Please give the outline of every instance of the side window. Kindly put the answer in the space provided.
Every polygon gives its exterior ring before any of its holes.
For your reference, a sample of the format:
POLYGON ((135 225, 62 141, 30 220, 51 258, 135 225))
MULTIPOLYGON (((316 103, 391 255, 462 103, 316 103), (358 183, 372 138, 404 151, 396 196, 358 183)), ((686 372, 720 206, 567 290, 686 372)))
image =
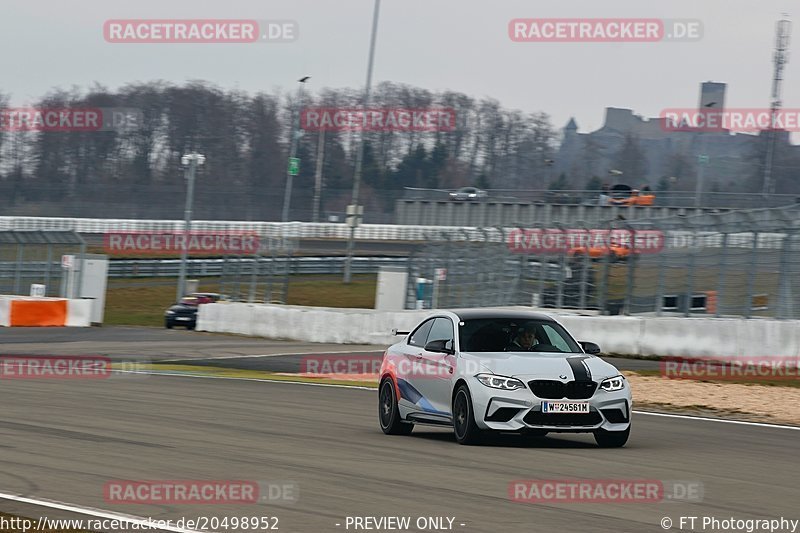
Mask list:
POLYGON ((435 320, 431 319, 425 322, 416 329, 409 337, 408 344, 412 346, 424 347, 426 340, 435 320))
POLYGON ((426 343, 436 340, 443 340, 450 341, 449 347, 453 347, 454 332, 452 323, 450 319, 441 317, 435 319, 427 339, 426 343))
POLYGON ((568 353, 572 351, 567 343, 563 337, 550 325, 545 324, 541 326, 549 339, 549 343, 559 349, 560 351, 568 353))

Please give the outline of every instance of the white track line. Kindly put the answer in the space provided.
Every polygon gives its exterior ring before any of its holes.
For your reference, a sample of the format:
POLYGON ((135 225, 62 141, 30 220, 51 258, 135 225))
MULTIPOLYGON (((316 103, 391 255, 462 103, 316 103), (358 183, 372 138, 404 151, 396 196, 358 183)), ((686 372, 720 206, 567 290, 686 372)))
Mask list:
MULTIPOLYGON (((205 375, 185 373, 136 371, 115 371, 113 372, 143 374, 163 376, 198 378, 235 380, 276 383, 282 383, 314 386, 376 391, 377 387, 369 387, 353 385, 319 383, 298 381, 271 379, 205 375)), ((633 410, 633 413, 638 414, 691 420, 715 422, 758 427, 795 430, 800 430, 800 427, 794 426, 723 419, 685 415, 661 413, 633 410)))
POLYGON ((27 497, 15 494, 0 493, 0 499, 10 500, 28 504, 67 511, 79 514, 87 515, 99 518, 123 521, 142 526, 152 526, 147 529, 154 530, 163 530, 178 533, 203 533, 198 531, 172 526, 156 525, 159 520, 169 520, 152 518, 150 522, 146 518, 103 510, 89 507, 85 507, 53 500, 27 497))
POLYGON ((796 430, 800 430, 799 426, 793 426, 755 422, 704 417, 690 415, 686 415, 640 411, 634 410, 633 413, 639 414, 672 418, 690 419, 693 420, 718 422, 742 425, 783 429, 796 430))
POLYGON ((265 354, 251 355, 234 355, 201 357, 162 359, 157 360, 158 363, 173 362, 182 362, 208 360, 243 359, 250 358, 260 358, 286 356, 308 356, 315 355, 338 354, 351 354, 374 353, 382 353, 384 350, 359 350, 337 351, 322 351, 299 353, 295 352, 289 353, 265 354))

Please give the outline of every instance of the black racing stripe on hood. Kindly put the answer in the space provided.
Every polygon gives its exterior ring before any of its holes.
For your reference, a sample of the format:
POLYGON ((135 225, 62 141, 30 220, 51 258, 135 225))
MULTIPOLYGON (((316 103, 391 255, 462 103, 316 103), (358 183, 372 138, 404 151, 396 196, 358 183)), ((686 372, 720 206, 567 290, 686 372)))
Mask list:
POLYGON ((573 373, 575 381, 592 381, 591 373, 588 367, 584 362, 589 357, 570 357, 566 359, 573 373))

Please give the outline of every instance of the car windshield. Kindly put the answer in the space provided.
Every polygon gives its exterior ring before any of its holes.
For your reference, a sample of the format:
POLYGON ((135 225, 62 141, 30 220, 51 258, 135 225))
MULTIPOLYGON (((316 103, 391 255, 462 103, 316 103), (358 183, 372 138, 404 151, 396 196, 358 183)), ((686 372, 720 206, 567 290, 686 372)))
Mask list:
POLYGON ((188 297, 183 297, 180 301, 181 304, 188 305, 198 305, 199 301, 199 297, 190 296, 186 296, 188 297))
POLYGON ((459 333, 461 350, 469 352, 537 352, 582 353, 581 349, 563 327, 553 321, 511 318, 487 318, 462 321, 459 326, 459 333))

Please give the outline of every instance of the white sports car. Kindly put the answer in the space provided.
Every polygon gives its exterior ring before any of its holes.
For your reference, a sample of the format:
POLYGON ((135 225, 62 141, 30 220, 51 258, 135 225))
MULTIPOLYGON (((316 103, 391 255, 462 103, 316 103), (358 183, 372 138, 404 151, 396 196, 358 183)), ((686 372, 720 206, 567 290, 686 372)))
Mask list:
POLYGON ((379 421, 385 434, 410 434, 415 424, 453 426, 456 441, 462 444, 477 443, 485 432, 526 432, 541 435, 551 432, 592 432, 600 447, 621 447, 626 443, 630 432, 632 401, 629 384, 615 367, 595 355, 600 353, 599 346, 590 342, 578 342, 557 322, 549 316, 523 311, 466 310, 453 312, 442 311, 430 316, 385 352, 380 373, 379 400, 379 421))

